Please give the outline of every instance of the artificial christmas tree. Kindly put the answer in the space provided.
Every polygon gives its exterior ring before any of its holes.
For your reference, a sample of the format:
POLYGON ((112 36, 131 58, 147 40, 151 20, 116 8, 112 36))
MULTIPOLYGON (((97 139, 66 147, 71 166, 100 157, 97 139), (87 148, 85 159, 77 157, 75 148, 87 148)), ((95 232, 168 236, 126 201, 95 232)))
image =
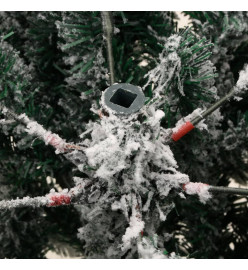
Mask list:
MULTIPOLYGON (((246 140, 247 128, 245 98, 248 84, 247 65, 234 82, 231 66, 233 58, 212 56, 210 51, 230 53, 222 40, 228 39, 232 32, 233 23, 243 26, 247 17, 246 12, 226 13, 211 13, 191 12, 194 28, 176 29, 173 12, 43 12, 3 12, 1 16, 2 41, 1 46, 1 104, 2 118, 1 182, 3 186, 0 205, 3 231, 1 256, 12 258, 41 258, 49 247, 56 248, 58 239, 76 245, 86 258, 176 258, 181 256, 201 258, 246 258, 246 201, 237 204, 235 195, 212 195, 215 186, 227 186, 231 177, 238 181, 246 182, 247 161, 246 140), (235 99, 225 107, 206 110, 210 106, 231 91, 235 99), (216 30, 223 32, 220 38, 209 36, 205 30, 216 25, 216 30), (218 71, 218 67, 230 66, 228 77, 221 67, 221 78, 216 79, 218 71), (18 227, 7 225, 20 223, 27 229, 20 232, 18 227), (224 80, 228 80, 225 90, 217 88, 224 80), (26 245, 35 246, 28 253, 25 249, 26 245), (135 103, 143 89, 145 95, 135 103), (204 111, 213 112, 205 119, 204 111), (193 196, 187 196, 197 194, 201 202, 193 196), (219 28, 220 20, 225 27, 219 28), (34 216, 39 222, 33 224, 34 216), (56 180, 49 184, 50 177, 56 180), (232 242, 236 249, 230 248, 232 242), (18 240, 13 240, 14 233, 18 240)), ((247 40, 239 36, 247 30, 242 26, 233 47, 234 55, 247 40)))

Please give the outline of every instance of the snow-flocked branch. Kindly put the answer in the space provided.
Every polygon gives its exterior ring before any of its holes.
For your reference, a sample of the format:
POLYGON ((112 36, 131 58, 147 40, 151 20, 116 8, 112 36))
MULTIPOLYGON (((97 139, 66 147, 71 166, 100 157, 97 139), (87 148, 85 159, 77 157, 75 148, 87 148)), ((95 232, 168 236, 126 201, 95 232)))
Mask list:
POLYGON ((248 89, 248 64, 245 64, 243 70, 241 70, 239 74, 239 78, 236 84, 232 90, 225 96, 219 100, 209 108, 203 112, 202 113, 200 117, 199 116, 194 119, 193 118, 192 124, 194 125, 198 124, 201 120, 205 118, 221 106, 229 101, 230 101, 231 98, 233 98, 238 101, 242 100, 242 97, 241 97, 248 89))
POLYGON ((58 193, 53 190, 50 190, 52 191, 48 194, 44 196, 40 196, 32 198, 28 196, 23 198, 22 199, 18 198, 11 200, 6 200, 0 201, 0 208, 1 210, 5 209, 9 209, 23 207, 38 207, 45 206, 50 207, 54 206, 67 205, 71 203, 71 194, 66 191, 66 190, 60 193, 58 193))
POLYGON ((0 201, 0 210, 16 208, 25 207, 35 207, 33 208, 45 206, 46 207, 52 207, 77 203, 77 198, 84 190, 83 185, 79 184, 69 190, 65 189, 60 192, 55 192, 55 190, 51 189, 49 193, 43 196, 34 197, 34 198, 28 196, 23 198, 18 198, 10 200, 4 200, 0 201), (73 202, 71 201, 74 200, 73 202))
POLYGON ((48 144, 52 146, 56 149, 57 154, 61 153, 65 153, 72 150, 79 150, 83 149, 79 146, 68 143, 58 135, 49 131, 48 131, 41 125, 35 121, 32 120, 25 114, 18 115, 9 109, 5 107, 2 108, 2 113, 7 117, 13 118, 18 121, 23 123, 26 127, 26 132, 30 134, 31 135, 35 136, 44 141, 47 146, 48 144))
POLYGON ((248 89, 248 66, 246 63, 244 67, 240 72, 240 75, 235 87, 225 96, 219 100, 207 109, 201 109, 199 108, 195 110, 189 115, 181 119, 177 122, 176 127, 172 129, 173 132, 171 137, 173 141, 177 141, 178 140, 189 132, 196 127, 200 129, 200 130, 205 129, 207 129, 207 125, 204 122, 205 118, 221 107, 223 105, 228 102, 232 98, 233 98, 238 101, 242 99, 241 95, 243 95, 248 89))
POLYGON ((187 183, 182 185, 183 190, 189 195, 198 195, 201 202, 204 203, 212 197, 212 194, 220 193, 225 194, 232 194, 237 195, 248 196, 248 189, 242 188, 234 188, 219 186, 212 186, 205 183, 197 182, 189 182, 187 183))
MULTIPOLYGON (((183 191, 190 195, 198 195, 201 202, 205 203, 211 197, 210 186, 202 183, 191 183, 188 176, 178 171, 178 166, 170 147, 165 142, 163 136, 167 131, 161 127, 161 119, 165 116, 164 112, 156 107, 155 103, 149 105, 144 113, 147 119, 144 123, 138 118, 138 113, 121 119, 110 111, 102 116, 99 122, 89 122, 87 128, 90 132, 81 136, 82 141, 79 145, 84 145, 83 156, 77 156, 79 150, 75 149, 70 153, 67 142, 57 135, 46 130, 38 123, 29 119, 25 114, 13 117, 26 125, 26 131, 30 134, 38 137, 55 148, 57 153, 62 153, 75 163, 80 171, 87 170, 88 179, 79 179, 83 183, 89 183, 89 187, 86 192, 78 185, 73 189, 59 193, 53 191, 44 196, 33 198, 26 198, 0 202, 0 209, 12 208, 26 206, 46 206, 50 207, 70 204, 73 198, 77 196, 76 203, 81 204, 83 216, 88 222, 79 232, 81 239, 87 242, 87 233, 92 234, 97 224, 118 219, 127 225, 126 229, 116 233, 122 242, 122 252, 132 249, 134 242, 140 255, 146 257, 160 257, 164 256, 158 248, 147 240, 143 234, 153 235, 156 240, 154 225, 158 226, 166 220, 167 216, 174 207, 174 203, 162 205, 160 198, 166 198, 172 189, 183 191), (123 215, 120 218, 120 211, 123 215)), ((197 114, 202 116, 202 112, 199 108, 179 123, 171 132, 178 133, 182 132, 181 127, 192 120, 197 114)), ((206 128, 205 124, 201 122, 198 128, 206 128)), ((9 111, 5 108, 4 112, 7 116, 9 111)), ((179 196, 185 196, 180 191, 179 196)))

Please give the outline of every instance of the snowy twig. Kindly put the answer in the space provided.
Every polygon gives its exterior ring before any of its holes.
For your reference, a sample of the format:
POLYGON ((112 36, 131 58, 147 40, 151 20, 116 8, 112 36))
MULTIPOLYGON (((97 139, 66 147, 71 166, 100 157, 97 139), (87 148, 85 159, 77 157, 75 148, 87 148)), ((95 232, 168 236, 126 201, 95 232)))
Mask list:
POLYGON ((21 122, 26 125, 27 129, 26 130, 29 134, 37 136, 41 139, 47 144, 51 145, 56 149, 56 153, 64 153, 73 150, 82 150, 80 146, 75 145, 66 143, 66 141, 61 138, 56 134, 51 132, 44 129, 42 125, 39 124, 35 121, 30 120, 26 114, 17 115, 12 111, 11 110, 6 108, 7 107, 2 107, 2 112, 5 116, 13 118, 21 122))
POLYGON ((0 208, 1 210, 5 209, 9 209, 22 207, 27 206, 39 207, 48 205, 49 203, 49 198, 45 196, 41 196, 33 198, 27 197, 25 197, 21 199, 18 198, 13 200, 4 200, 0 201, 0 208))
POLYGON ((201 117, 197 117, 190 122, 194 125, 198 124, 201 120, 205 118, 221 106, 227 102, 232 98, 236 99, 238 101, 242 99, 243 98, 239 96, 245 93, 244 92, 248 90, 248 65, 246 64, 245 63, 244 69, 240 71, 240 75, 235 87, 225 96, 219 100, 209 108, 202 113, 201 117))
POLYGON ((194 195, 195 194, 199 196, 201 202, 204 203, 209 199, 210 199, 212 195, 209 193, 223 193, 228 194, 241 195, 248 196, 248 189, 240 188, 234 188, 219 186, 212 186, 204 183, 198 182, 192 183, 194 182, 189 182, 185 184, 183 184, 183 189, 186 193, 190 195, 194 195))
POLYGON ((199 108, 193 111, 192 113, 185 117, 181 119, 177 122, 176 127, 172 129, 171 141, 167 139, 169 138, 163 138, 168 142, 177 141, 180 139, 189 132, 196 127, 200 129, 207 129, 207 125, 204 122, 205 118, 211 114, 223 105, 228 102, 232 98, 239 100, 243 99, 239 96, 245 93, 244 92, 248 90, 248 66, 247 63, 244 67, 244 69, 240 71, 240 75, 235 87, 225 96, 219 100, 207 109, 203 110, 199 108))
POLYGON ((72 199, 77 197, 77 196, 83 192, 83 189, 81 185, 78 185, 68 191, 68 189, 65 189, 61 192, 56 192, 53 188, 50 192, 50 193, 44 196, 40 196, 32 198, 28 196, 21 199, 5 200, 0 201, 0 210, 16 208, 23 207, 42 207, 40 206, 52 207, 64 205, 68 205, 72 203, 72 199))
POLYGON ((0 201, 0 208, 1 210, 5 209, 9 209, 23 207, 27 206, 38 207, 45 206, 49 207, 54 206, 67 205, 71 203, 71 194, 55 193, 52 192, 44 196, 41 196, 32 198, 28 197, 28 196, 21 199, 18 198, 13 200, 6 200, 0 201))

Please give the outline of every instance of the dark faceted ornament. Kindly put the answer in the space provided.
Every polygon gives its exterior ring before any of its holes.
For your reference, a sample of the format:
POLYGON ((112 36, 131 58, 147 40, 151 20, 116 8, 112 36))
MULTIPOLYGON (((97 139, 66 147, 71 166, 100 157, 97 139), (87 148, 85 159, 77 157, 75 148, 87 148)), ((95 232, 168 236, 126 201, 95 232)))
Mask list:
POLYGON ((122 83, 120 84, 115 84, 106 89, 103 94, 102 99, 103 104, 106 108, 104 109, 110 109, 114 114, 121 115, 129 115, 136 112, 141 109, 144 105, 145 101, 145 97, 141 88, 137 86, 132 85, 130 84, 122 83))

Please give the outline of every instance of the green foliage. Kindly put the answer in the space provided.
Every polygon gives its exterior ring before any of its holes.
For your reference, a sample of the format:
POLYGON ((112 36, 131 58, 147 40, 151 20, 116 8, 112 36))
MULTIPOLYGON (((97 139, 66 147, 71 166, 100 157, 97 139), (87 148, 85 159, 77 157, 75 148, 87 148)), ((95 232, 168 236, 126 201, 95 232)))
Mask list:
POLYGON ((130 83, 141 86, 145 84, 144 76, 153 66, 154 68, 155 60, 161 51, 161 45, 148 28, 151 27, 156 31, 158 35, 162 35, 168 37, 173 33, 175 25, 173 19, 175 16, 173 12, 114 12, 114 25, 119 31, 113 36, 113 46, 115 63, 116 81, 130 83), (141 63, 145 61, 145 66, 141 63))
MULTIPOLYGON (((17 113, 27 113, 30 117, 70 142, 77 142, 79 134, 85 131, 87 121, 97 121, 98 117, 90 111, 92 104, 97 108, 101 93, 109 84, 107 57, 102 27, 100 12, 3 12, 0 16, 0 105, 10 108, 17 113)), ((181 62, 179 76, 185 95, 181 95, 179 88, 178 73, 164 91, 169 101, 164 107, 165 117, 162 124, 165 128, 174 126, 178 119, 192 112, 195 108, 209 106, 216 98, 214 83, 218 91, 218 96, 222 96, 230 90, 238 76, 238 72, 247 60, 247 14, 235 12, 184 12, 192 18, 193 29, 184 29, 178 33, 182 38, 177 53, 181 62)), ((247 200, 238 202, 236 196, 216 196, 206 205, 200 204, 196 198, 178 199, 171 193, 171 198, 177 207, 159 229, 159 233, 171 233, 173 237, 164 237, 165 253, 175 251, 180 255, 198 258, 247 258, 247 200), (230 243, 234 243, 235 249, 231 248, 230 243)), ((228 185, 231 177, 241 183, 247 183, 247 127, 248 121, 247 98, 239 103, 233 101, 221 109, 223 120, 217 123, 209 116, 209 133, 195 130, 176 144, 171 145, 181 172, 189 174, 191 181, 201 181, 216 185, 228 185), (211 133, 212 129, 218 133, 211 133)), ((56 178, 56 183, 63 188, 72 187, 73 166, 62 157, 55 154, 51 146, 47 146, 40 140, 27 136, 23 126, 14 121, 8 125, 2 125, 0 132, 0 180, 1 186, 0 199, 8 199, 27 196, 36 196, 45 194, 52 188, 57 188, 54 183, 47 183, 47 176, 56 178)), ((176 33, 175 13, 171 12, 113 12, 115 32, 112 40, 115 66, 116 82, 127 82, 135 85, 144 86, 148 80, 143 77, 159 63, 159 57, 169 36, 176 33)), ((44 258, 48 249, 58 249, 54 243, 59 242, 68 242, 83 253, 84 249, 76 238, 77 230, 80 226, 79 216, 73 207, 49 209, 17 209, 0 213, 0 258, 44 258)), ((153 98, 153 86, 149 85, 145 90, 146 97, 153 98)))

